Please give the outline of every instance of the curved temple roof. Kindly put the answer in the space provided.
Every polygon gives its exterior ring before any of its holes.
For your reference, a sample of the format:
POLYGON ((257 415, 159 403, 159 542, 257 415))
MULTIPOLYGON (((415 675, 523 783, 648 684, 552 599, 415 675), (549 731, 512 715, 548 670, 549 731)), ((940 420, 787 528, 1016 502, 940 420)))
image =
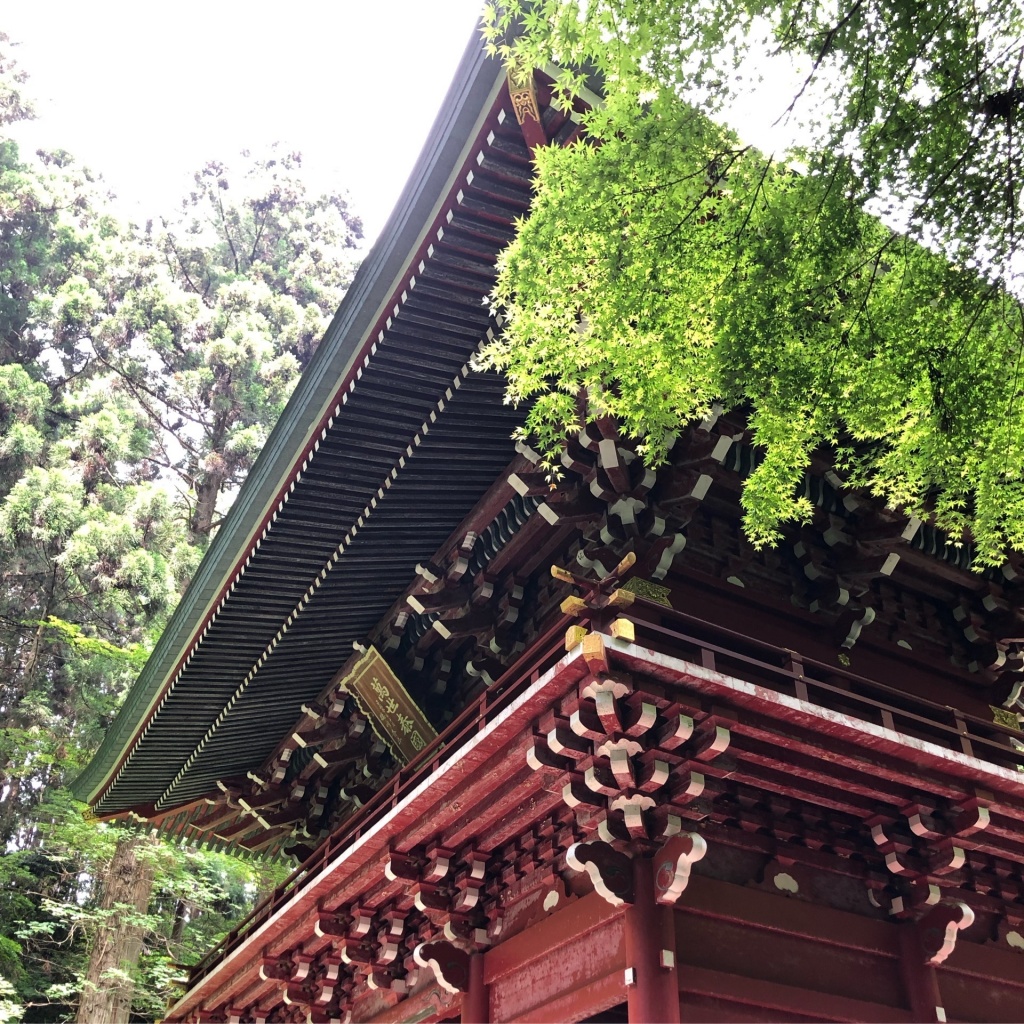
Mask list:
POLYGON ((363 263, 322 342, 184 597, 96 756, 73 787, 103 815, 134 809, 165 810, 213 790, 218 779, 260 766, 304 702, 315 698, 408 583, 416 564, 432 555, 514 454, 510 436, 519 416, 502 402, 503 380, 471 369, 471 356, 496 327, 483 302, 494 278, 494 261, 530 200, 529 152, 514 118, 500 65, 484 57, 476 38, 469 45, 422 154, 380 239, 363 263))

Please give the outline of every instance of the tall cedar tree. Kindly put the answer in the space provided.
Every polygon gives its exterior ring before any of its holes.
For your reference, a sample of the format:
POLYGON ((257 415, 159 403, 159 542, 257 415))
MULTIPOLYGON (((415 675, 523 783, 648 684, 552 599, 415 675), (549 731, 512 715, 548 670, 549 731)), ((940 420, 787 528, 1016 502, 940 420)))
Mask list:
POLYGON ((260 872, 221 855, 183 852, 86 822, 61 787, 82 768, 186 585, 208 541, 312 354, 354 270, 361 225, 342 196, 308 196, 302 184, 300 156, 274 151, 261 160, 244 153, 239 171, 212 162, 200 171, 178 214, 139 230, 109 216, 100 183, 62 151, 24 159, 5 129, 32 114, 8 39, 0 34, 0 715, 0 904, 0 1019, 50 1020, 64 1018, 124 1020, 129 1012, 159 1017, 175 962, 194 956, 247 907, 262 882, 260 872))

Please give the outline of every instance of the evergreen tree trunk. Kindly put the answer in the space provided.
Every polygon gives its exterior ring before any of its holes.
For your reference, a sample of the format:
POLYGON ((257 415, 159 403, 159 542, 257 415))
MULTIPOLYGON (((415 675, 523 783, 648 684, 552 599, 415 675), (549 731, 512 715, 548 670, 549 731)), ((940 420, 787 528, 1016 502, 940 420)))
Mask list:
POLYGON ((135 916, 147 913, 153 883, 154 868, 152 859, 141 855, 148 841, 144 835, 125 835, 120 839, 103 879, 101 909, 119 908, 123 911, 114 913, 100 926, 94 940, 76 1019, 78 1024, 128 1024, 134 983, 130 976, 141 954, 144 928, 135 922, 135 916))
MULTIPOLYGON (((7 849, 13 837, 18 825, 20 816, 18 815, 21 781, 17 775, 12 773, 9 784, 3 785, 3 779, 0 775, 0 791, 3 795, 0 799, 0 849, 7 849)), ((8 763, 8 770, 14 768, 12 764, 8 763)))
POLYGON ((184 936, 186 920, 189 915, 190 905, 185 899, 178 899, 175 904, 173 922, 170 939, 171 947, 177 947, 182 941, 184 936))
POLYGON ((217 500, 226 482, 225 475, 206 472, 201 482, 195 485, 196 503, 190 525, 192 543, 203 545, 207 542, 212 532, 217 500))

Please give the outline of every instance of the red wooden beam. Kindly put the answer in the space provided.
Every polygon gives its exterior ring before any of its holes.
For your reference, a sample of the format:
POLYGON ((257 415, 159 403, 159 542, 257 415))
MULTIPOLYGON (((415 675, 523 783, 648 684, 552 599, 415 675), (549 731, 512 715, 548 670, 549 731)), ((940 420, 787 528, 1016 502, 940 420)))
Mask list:
POLYGON ((573 1019, 624 1000, 625 935, 623 910, 612 907, 594 892, 567 905, 531 927, 484 953, 484 976, 490 990, 490 1009, 493 1020, 558 1020, 573 1019), (577 1004, 585 1011, 577 1014, 577 1004))
MULTIPOLYGON (((828 945, 870 953, 895 959, 900 953, 894 924, 887 921, 875 920, 856 914, 759 891, 696 874, 679 899, 677 907, 684 912, 730 921, 771 932, 802 935, 818 945, 828 945)), ((771 935, 765 935, 764 942, 771 943, 771 935)))
MULTIPOLYGON (((858 1021, 867 1024, 907 1024, 918 1019, 906 1010, 874 1002, 819 992, 814 990, 696 966, 688 966, 680 971, 679 980, 682 993, 682 1011, 685 1015, 688 996, 711 996, 749 1006, 783 1013, 789 1020, 797 1016, 818 1021, 858 1021)), ((865 988, 869 989, 870 981, 865 978, 865 988)))
POLYGON ((528 1010, 516 1019, 523 1024, 534 1021, 538 1024, 558 1024, 570 1020, 584 1020, 621 1003, 624 997, 622 971, 616 970, 584 985, 566 992, 546 1003, 528 1010))

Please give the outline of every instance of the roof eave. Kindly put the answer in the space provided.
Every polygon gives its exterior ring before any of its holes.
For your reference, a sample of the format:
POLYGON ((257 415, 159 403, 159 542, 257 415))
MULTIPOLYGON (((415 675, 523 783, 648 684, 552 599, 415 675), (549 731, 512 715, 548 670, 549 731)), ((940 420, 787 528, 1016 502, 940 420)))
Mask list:
POLYGON ((71 787, 75 797, 92 803, 103 793, 138 735, 158 707, 172 677, 197 642, 247 554, 266 527, 347 381, 354 373, 368 344, 370 331, 405 273, 438 209, 454 183, 480 122, 486 117, 505 79, 500 63, 486 57, 475 33, 468 45, 441 108, 408 181, 379 238, 360 267, 324 337, 225 520, 206 553, 190 585, 94 757, 71 787))

